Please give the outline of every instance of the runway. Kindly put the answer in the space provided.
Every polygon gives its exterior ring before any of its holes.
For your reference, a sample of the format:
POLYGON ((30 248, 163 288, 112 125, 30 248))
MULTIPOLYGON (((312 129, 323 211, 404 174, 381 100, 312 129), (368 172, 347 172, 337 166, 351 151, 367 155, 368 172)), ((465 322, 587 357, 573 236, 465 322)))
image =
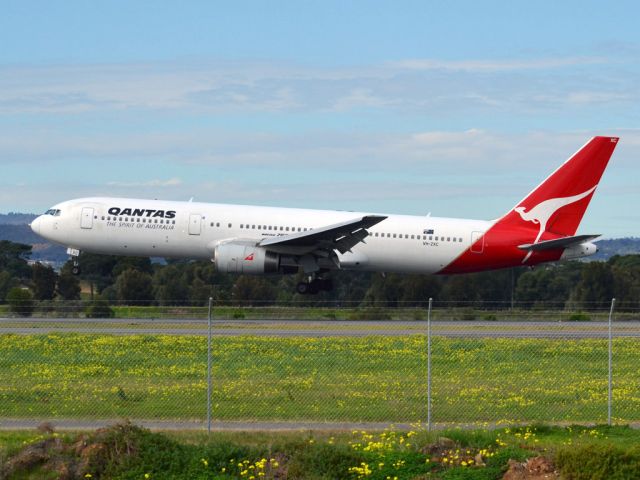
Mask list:
MULTIPOLYGON (((212 336, 222 336, 325 337, 364 337, 373 335, 392 336, 425 335, 427 331, 427 321, 362 321, 310 320, 213 320, 212 325, 212 336)), ((104 334, 121 335, 189 335, 204 336, 208 334, 207 320, 164 319, 81 319, 57 318, 35 319, 0 318, 0 334, 12 334, 27 335, 57 333, 104 334)), ((572 339, 608 338, 608 322, 508 321, 434 321, 431 328, 433 335, 454 338, 560 338, 572 339)), ((624 337, 640 337, 640 321, 625 321, 613 323, 613 336, 617 338, 624 337)))

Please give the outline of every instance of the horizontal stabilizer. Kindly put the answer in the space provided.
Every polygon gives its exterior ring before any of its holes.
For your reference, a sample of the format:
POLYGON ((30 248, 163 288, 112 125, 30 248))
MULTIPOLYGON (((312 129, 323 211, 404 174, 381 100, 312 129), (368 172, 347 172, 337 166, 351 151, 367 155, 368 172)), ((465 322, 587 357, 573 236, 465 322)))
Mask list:
POLYGON ((578 244, 585 243, 600 237, 599 233, 598 235, 586 235, 570 236, 551 240, 543 241, 536 243, 519 245, 517 248, 528 251, 540 251, 556 249, 565 248, 578 244))

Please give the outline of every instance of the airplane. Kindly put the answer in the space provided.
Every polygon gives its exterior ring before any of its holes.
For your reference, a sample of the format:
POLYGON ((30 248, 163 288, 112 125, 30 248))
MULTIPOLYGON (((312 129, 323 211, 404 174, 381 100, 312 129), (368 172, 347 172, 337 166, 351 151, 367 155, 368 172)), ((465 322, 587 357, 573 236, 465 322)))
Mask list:
POLYGON ((74 199, 57 204, 30 223, 33 231, 48 240, 68 247, 67 252, 73 260, 73 274, 81 273, 78 258, 81 251, 103 254, 212 260, 219 272, 256 275, 304 273, 306 280, 297 284, 296 289, 299 294, 313 294, 333 288, 330 273, 337 270, 423 274, 459 274, 519 266, 533 266, 546 262, 585 257, 597 253, 597 247, 592 241, 601 235, 576 234, 577 229, 618 141, 617 137, 596 136, 590 140, 521 201, 500 218, 491 221, 424 216, 392 215, 338 211, 104 197, 74 199))

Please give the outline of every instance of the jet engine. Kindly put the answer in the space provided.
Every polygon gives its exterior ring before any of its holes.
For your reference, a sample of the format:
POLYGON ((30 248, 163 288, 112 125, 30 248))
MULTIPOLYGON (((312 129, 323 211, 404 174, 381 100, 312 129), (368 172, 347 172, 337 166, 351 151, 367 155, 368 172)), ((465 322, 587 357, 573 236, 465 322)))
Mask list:
POLYGON ((268 251, 263 247, 247 244, 229 242, 221 244, 215 247, 213 256, 213 260, 218 271, 225 273, 252 274, 256 275, 272 273, 284 273, 280 266, 281 260, 281 256, 274 252, 268 251))
POLYGON ((572 245, 564 250, 561 256, 560 260, 564 260, 575 259, 584 257, 592 255, 598 252, 598 248, 595 243, 589 242, 585 242, 578 244, 572 245))

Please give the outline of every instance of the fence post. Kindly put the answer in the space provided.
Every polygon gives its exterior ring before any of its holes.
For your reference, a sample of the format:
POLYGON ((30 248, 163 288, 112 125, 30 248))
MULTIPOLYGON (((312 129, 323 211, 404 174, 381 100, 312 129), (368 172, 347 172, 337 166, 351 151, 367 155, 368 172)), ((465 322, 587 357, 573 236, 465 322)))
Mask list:
POLYGON ((608 425, 611 426, 612 424, 612 321, 615 305, 616 299, 612 297, 611 303, 608 322, 608 425))
POLYGON ((207 431, 209 435, 211 432, 211 406, 212 388, 211 365, 212 361, 211 356, 212 330, 212 298, 210 296, 208 306, 208 332, 207 355, 207 377, 208 381, 207 394, 207 431))
POLYGON ((432 414, 431 410, 432 406, 431 395, 431 349, 431 323, 432 303, 433 299, 429 298, 428 308, 427 323, 427 429, 430 433, 432 429, 432 420, 431 416, 432 414))

